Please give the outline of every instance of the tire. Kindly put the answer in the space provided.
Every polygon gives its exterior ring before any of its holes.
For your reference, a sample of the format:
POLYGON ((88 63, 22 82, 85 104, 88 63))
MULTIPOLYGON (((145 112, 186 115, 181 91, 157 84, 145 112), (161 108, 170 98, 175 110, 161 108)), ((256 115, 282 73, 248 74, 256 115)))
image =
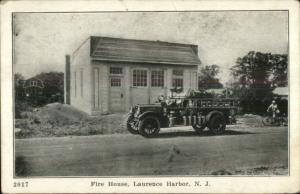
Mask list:
POLYGON ((131 114, 127 114, 129 115, 126 115, 125 121, 126 129, 132 134, 139 134, 139 132, 138 127, 134 128, 132 127, 131 123, 133 119, 133 116, 131 114))
POLYGON ((210 118, 208 125, 208 127, 212 133, 217 135, 218 134, 222 134, 225 130, 226 126, 226 122, 224 116, 220 114, 215 114, 217 115, 213 115, 212 118, 210 118))
POLYGON ((193 129, 195 130, 197 134, 202 134, 202 133, 206 126, 205 125, 201 125, 195 124, 196 125, 192 125, 193 129))
POLYGON ((151 116, 145 116, 147 117, 143 118, 139 124, 139 133, 143 136, 149 138, 154 137, 159 133, 160 129, 160 124, 159 120, 155 117, 151 116))

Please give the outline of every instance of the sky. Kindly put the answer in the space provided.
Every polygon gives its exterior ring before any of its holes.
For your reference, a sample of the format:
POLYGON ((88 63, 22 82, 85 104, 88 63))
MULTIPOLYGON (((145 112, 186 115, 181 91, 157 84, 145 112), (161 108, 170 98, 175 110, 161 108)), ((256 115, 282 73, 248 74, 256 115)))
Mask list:
POLYGON ((229 68, 234 65, 237 58, 245 55, 250 51, 257 51, 278 54, 287 54, 288 50, 288 13, 285 11, 219 11, 217 12, 119 12, 85 13, 18 13, 14 15, 13 25, 14 29, 14 65, 15 73, 22 73, 26 79, 37 74, 37 73, 51 71, 64 71, 65 59, 65 54, 72 54, 80 44, 90 36, 101 36, 132 39, 151 40, 156 41, 156 40, 198 45, 198 54, 203 66, 215 64, 220 66, 221 70, 219 77, 222 83, 229 81, 229 68))

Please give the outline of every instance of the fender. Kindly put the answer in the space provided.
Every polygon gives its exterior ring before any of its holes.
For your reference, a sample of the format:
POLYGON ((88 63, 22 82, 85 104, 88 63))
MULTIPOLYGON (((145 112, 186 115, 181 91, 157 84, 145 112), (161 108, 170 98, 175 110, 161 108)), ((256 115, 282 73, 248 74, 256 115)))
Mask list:
POLYGON ((147 111, 138 116, 138 119, 141 119, 145 117, 146 116, 150 116, 148 115, 154 116, 158 118, 160 121, 160 115, 157 114, 157 112, 151 111, 147 111))
POLYGON ((224 114, 222 112, 218 111, 210 111, 212 112, 208 112, 210 113, 206 115, 206 124, 212 117, 212 116, 216 115, 220 115, 224 117, 224 114))

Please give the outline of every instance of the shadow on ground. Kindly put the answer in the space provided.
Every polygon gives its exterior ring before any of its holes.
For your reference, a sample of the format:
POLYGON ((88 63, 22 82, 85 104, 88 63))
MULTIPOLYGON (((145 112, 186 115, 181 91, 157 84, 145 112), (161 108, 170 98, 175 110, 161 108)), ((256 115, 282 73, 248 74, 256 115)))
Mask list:
POLYGON ((239 131, 227 130, 222 134, 218 135, 213 134, 209 131, 203 131, 203 133, 202 134, 198 134, 194 131, 184 131, 172 132, 160 133, 156 136, 153 138, 167 138, 182 137, 186 137, 197 136, 201 137, 210 136, 218 136, 235 135, 239 135, 256 134, 254 133, 245 131, 243 132, 239 131))
POLYGON ((25 177, 29 175, 31 170, 30 167, 29 163, 27 162, 26 161, 24 157, 22 156, 18 156, 17 158, 16 156, 15 163, 15 176, 18 177, 25 177))

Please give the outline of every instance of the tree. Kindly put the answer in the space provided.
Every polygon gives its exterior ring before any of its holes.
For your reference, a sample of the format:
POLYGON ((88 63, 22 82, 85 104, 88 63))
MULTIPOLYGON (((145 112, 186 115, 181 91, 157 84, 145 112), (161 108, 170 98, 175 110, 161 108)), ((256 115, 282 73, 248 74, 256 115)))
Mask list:
POLYGON ((272 89, 276 86, 284 86, 287 82, 287 55, 282 55, 274 54, 251 51, 243 57, 237 59, 236 65, 231 68, 231 72, 236 82, 235 84, 234 82, 236 95, 240 97, 241 103, 243 107, 246 112, 264 112, 268 101, 272 98, 272 89))
POLYGON ((23 82, 24 84, 25 79, 23 75, 19 73, 15 73, 14 76, 14 96, 15 104, 14 102, 15 114, 15 118, 21 118, 21 113, 28 110, 29 108, 28 104, 26 103, 25 96, 25 92, 23 86, 23 82))
POLYGON ((20 73, 15 73, 14 76, 14 80, 15 86, 17 86, 21 85, 23 80, 25 80, 24 76, 20 73))
POLYGON ((273 65, 271 71, 272 69, 272 76, 271 81, 273 86, 284 87, 286 87, 288 84, 288 76, 287 78, 288 70, 288 56, 285 54, 281 55, 279 54, 275 54, 277 55, 272 55, 271 61, 273 65))
POLYGON ((287 75, 287 54, 277 54, 265 53, 250 51, 246 56, 237 59, 236 65, 231 68, 232 75, 233 75, 241 86, 247 86, 251 88, 255 88, 275 86, 287 86, 288 82, 287 75))
POLYGON ((216 77, 219 74, 220 68, 219 66, 214 64, 215 65, 207 65, 203 67, 200 71, 199 82, 199 89, 203 89, 218 88, 223 88, 223 86, 216 77))
POLYGON ((63 102, 64 92, 64 73, 62 72, 58 72, 53 71, 49 72, 43 72, 35 76, 35 78, 42 80, 44 86, 43 91, 43 96, 45 99, 45 103, 54 102, 58 101, 59 102, 63 102))
POLYGON ((14 75, 14 79, 15 81, 18 80, 24 80, 24 76, 20 73, 15 73, 14 75))
POLYGON ((25 79, 23 75, 20 73, 15 73, 14 76, 14 84, 15 94, 15 98, 22 98, 24 94, 23 84, 25 79))
POLYGON ((269 87, 270 85, 269 77, 271 72, 272 63, 271 62, 272 55, 269 53, 264 53, 252 51, 250 51, 247 55, 241 58, 237 58, 236 65, 231 68, 231 71, 234 77, 238 82, 241 86, 246 87, 254 88, 269 87))

